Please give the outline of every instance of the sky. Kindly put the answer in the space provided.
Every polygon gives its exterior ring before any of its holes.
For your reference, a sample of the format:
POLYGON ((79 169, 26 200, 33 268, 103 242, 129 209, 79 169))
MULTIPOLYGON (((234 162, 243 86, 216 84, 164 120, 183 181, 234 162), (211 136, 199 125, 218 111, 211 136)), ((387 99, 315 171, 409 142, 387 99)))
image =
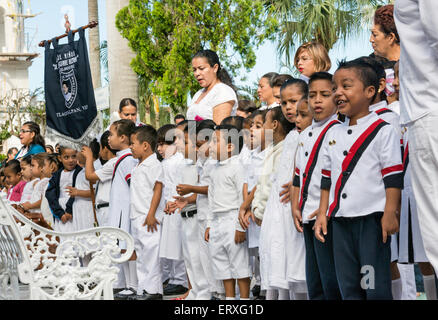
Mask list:
MULTIPOLYGON (((44 86, 43 82, 44 76, 44 49, 39 47, 38 44, 41 40, 47 40, 64 33, 65 29, 64 24, 64 13, 68 13, 73 30, 88 23, 88 0, 30 0, 31 9, 34 14, 42 13, 35 17, 26 21, 26 29, 32 44, 31 51, 39 53, 39 57, 35 59, 29 71, 29 77, 30 89, 35 89, 44 86)), ((273 72, 291 73, 286 68, 282 67, 282 61, 278 58, 275 43, 265 42, 256 52, 257 60, 254 68, 247 74, 245 70, 247 80, 243 83, 237 77, 235 80, 235 85, 240 85, 245 84, 250 86, 266 73, 273 72)), ((361 35, 353 36, 347 41, 345 46, 340 40, 329 53, 332 63, 331 73, 336 69, 337 61, 345 58, 350 59, 365 55, 369 55, 372 51, 369 41, 369 29, 365 27, 361 35)), ((106 23, 105 0, 99 0, 99 15, 100 37, 101 42, 106 40, 106 23)), ((66 43, 66 38, 60 41, 60 43, 66 43)))

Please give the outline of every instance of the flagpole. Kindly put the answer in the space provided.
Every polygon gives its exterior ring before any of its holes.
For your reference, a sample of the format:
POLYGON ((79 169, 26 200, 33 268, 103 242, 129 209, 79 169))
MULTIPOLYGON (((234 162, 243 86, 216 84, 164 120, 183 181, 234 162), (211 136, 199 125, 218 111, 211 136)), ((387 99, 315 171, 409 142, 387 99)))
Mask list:
MULTIPOLYGON (((88 24, 82 27, 84 29, 93 28, 97 26, 98 24, 98 22, 94 21, 92 21, 88 24)), ((44 40, 39 43, 39 47, 43 47, 45 46, 45 42, 48 42, 49 44, 53 41, 49 40, 44 40)), ((68 33, 66 33, 62 35, 55 38, 58 40, 68 36, 68 33)), ((73 33, 74 34, 78 32, 81 28, 79 28, 77 29, 72 31, 73 33)))

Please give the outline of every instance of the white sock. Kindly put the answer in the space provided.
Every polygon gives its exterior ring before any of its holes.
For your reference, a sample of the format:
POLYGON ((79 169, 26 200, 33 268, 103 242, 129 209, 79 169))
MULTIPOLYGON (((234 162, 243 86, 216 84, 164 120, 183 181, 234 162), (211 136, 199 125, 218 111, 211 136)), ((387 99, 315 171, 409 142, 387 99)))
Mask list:
POLYGON ((236 300, 235 297, 226 297, 225 300, 236 300))
POLYGON ((425 291, 427 298, 427 300, 437 300, 437 294, 436 290, 435 279, 434 275, 426 275, 428 276, 423 276, 423 279, 425 291))
POLYGON ((278 300, 290 300, 289 290, 283 289, 279 289, 278 300))
POLYGON ((266 290, 266 300, 278 300, 278 291, 274 289, 270 289, 266 290))
POLYGON ((240 300, 250 300, 250 298, 240 298, 240 300))
POLYGON ((402 294, 402 283, 401 278, 397 278, 399 279, 392 280, 392 286, 391 284, 392 290, 393 300, 401 300, 402 294))

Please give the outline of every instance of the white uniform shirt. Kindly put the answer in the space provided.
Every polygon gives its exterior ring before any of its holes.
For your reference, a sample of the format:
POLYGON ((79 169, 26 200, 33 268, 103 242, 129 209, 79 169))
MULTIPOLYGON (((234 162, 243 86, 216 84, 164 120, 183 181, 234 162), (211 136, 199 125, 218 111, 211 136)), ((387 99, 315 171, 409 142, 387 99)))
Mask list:
POLYGON ((273 104, 268 105, 264 105, 259 108, 259 110, 263 111, 264 110, 269 110, 275 107, 281 106, 280 105, 280 104, 276 102, 271 103, 273 104))
POLYGON ((369 107, 370 112, 375 112, 379 117, 380 118, 389 123, 396 131, 400 136, 400 118, 398 114, 390 109, 388 106, 387 102, 384 100, 380 102, 375 104, 374 104, 369 107))
MULTIPOLYGON (((255 216, 259 219, 263 219, 264 210, 269 197, 272 185, 272 181, 271 177, 275 174, 283 149, 284 144, 284 140, 275 145, 271 145, 267 148, 264 162, 262 171, 257 183, 257 188, 255 192, 254 197, 252 204, 252 209, 255 216)), ((290 173, 290 177, 293 175, 290 173)))
POLYGON ((259 148, 252 150, 251 151, 251 164, 246 171, 245 178, 245 183, 247 183, 248 187, 248 192, 249 194, 252 190, 257 184, 258 179, 261 174, 263 169, 263 165, 266 154, 266 147, 262 152, 260 146, 259 148))
MULTIPOLYGON (((176 178, 177 185, 179 184, 183 184, 195 186, 198 184, 198 173, 196 165, 193 160, 189 159, 184 159, 178 163, 178 174, 176 178)), ((181 210, 184 212, 188 212, 191 211, 196 210, 197 206, 196 204, 189 204, 181 210)), ((189 197, 194 194, 190 193, 183 197, 189 197)), ((176 185, 174 191, 176 194, 176 185)))
MULTIPOLYGON (((135 219, 142 216, 146 216, 149 211, 154 191, 155 184, 158 182, 163 182, 163 173, 162 166, 155 153, 154 153, 139 164, 132 170, 131 179, 130 195, 131 203, 130 218, 135 219)), ((163 217, 163 201, 161 200, 155 214, 156 219, 161 222, 163 217)))
POLYGON ((111 184, 114 168, 117 161, 117 157, 114 157, 106 162, 101 168, 95 170, 95 174, 99 177, 99 181, 97 182, 96 193, 96 198, 95 200, 96 204, 109 203, 110 199, 111 184))
POLYGON ((163 197, 165 202, 172 202, 176 200, 172 196, 178 196, 176 191, 176 187, 178 183, 178 178, 180 174, 179 169, 179 164, 184 160, 184 156, 180 152, 176 152, 175 154, 168 158, 163 160, 162 164, 164 179, 163 197))
POLYGON ((124 156, 131 153, 131 150, 129 148, 117 152, 117 161, 119 164, 115 170, 114 178, 112 181, 110 196, 108 222, 109 226, 121 228, 129 233, 130 224, 129 220, 130 214, 129 215, 130 207, 130 182, 132 169, 137 165, 138 161, 131 156, 128 156, 121 161, 118 161, 124 156))
MULTIPOLYGON (((198 171, 199 181, 198 186, 211 186, 211 173, 213 169, 216 166, 217 160, 210 158, 202 160, 198 159, 196 166, 198 171)), ((204 194, 197 194, 197 198, 196 202, 197 206, 197 216, 198 220, 203 220, 207 219, 207 216, 209 211, 208 195, 204 194)))
POLYGON ((197 116, 203 119, 213 119, 213 111, 214 107, 229 101, 234 101, 234 103, 231 114, 233 116, 236 114, 238 103, 237 97, 235 91, 229 86, 223 83, 218 83, 207 93, 199 103, 196 102, 205 89, 199 90, 194 96, 191 104, 188 109, 187 114, 187 120, 196 120, 197 116))
POLYGON ((358 120, 356 125, 349 126, 349 119, 343 124, 334 126, 327 135, 320 153, 322 173, 321 187, 327 190, 327 181, 331 181, 328 215, 332 217, 356 217, 384 211, 386 201, 385 188, 392 187, 401 189, 403 167, 401 159, 400 142, 393 128, 387 124, 382 126, 373 139, 372 135, 363 141, 371 141, 358 161, 353 160, 349 163, 356 163, 354 168, 348 167, 348 162, 357 152, 352 149, 353 145, 357 146, 364 145, 357 139, 365 132, 369 132, 376 123, 386 123, 373 112, 358 120), (341 183, 340 177, 348 177, 348 181, 341 183))
MULTIPOLYGON (((296 162, 295 175, 293 185, 300 188, 300 197, 299 195, 300 209, 303 202, 305 204, 301 213, 302 215, 303 223, 307 223, 312 220, 315 220, 316 218, 309 220, 308 216, 314 212, 319 208, 321 189, 320 191, 321 181, 321 154, 320 152, 325 141, 328 133, 333 127, 329 128, 333 121, 337 120, 337 116, 336 114, 323 121, 317 122, 313 120, 312 125, 308 127, 299 135, 298 146, 296 157, 296 162), (304 195, 303 188, 304 172, 305 174, 307 166, 312 171, 310 176, 306 176, 307 192, 307 196, 304 195), (318 140, 319 150, 315 145, 318 140), (322 136, 323 131, 327 133, 322 136), (310 167, 312 163, 315 164, 311 167, 310 167), (315 149, 314 153, 311 152, 315 149)), ((334 126, 339 125, 339 122, 334 126)))
MULTIPOLYGON (((50 179, 51 178, 43 178, 42 180, 38 179, 38 181, 35 185, 31 196, 30 203, 34 203, 43 199, 43 196, 45 199, 45 193, 49 183, 50 179)), ((32 209, 29 210, 29 212, 41 212, 41 206, 40 204, 40 208, 32 209)))
POLYGON ((23 190, 21 199, 20 203, 30 202, 32 195, 32 193, 34 189, 34 185, 40 180, 39 178, 35 178, 27 183, 26 184, 23 190))
POLYGON ((437 17, 438 7, 438 1, 434 0, 397 0, 394 5, 394 18, 398 32, 401 38, 400 45, 400 67, 399 71, 400 77, 400 101, 403 106, 401 110, 401 117, 400 121, 402 125, 415 121, 433 111, 437 110, 438 92, 438 83, 436 79, 438 72, 438 21, 437 17))
POLYGON ((223 161, 218 161, 211 174, 211 184, 208 191, 208 198, 210 209, 210 213, 208 216, 207 227, 209 227, 214 216, 236 210, 236 230, 244 231, 238 221, 238 211, 243 201, 243 196, 242 192, 244 181, 244 175, 241 163, 238 155, 237 155, 223 161))

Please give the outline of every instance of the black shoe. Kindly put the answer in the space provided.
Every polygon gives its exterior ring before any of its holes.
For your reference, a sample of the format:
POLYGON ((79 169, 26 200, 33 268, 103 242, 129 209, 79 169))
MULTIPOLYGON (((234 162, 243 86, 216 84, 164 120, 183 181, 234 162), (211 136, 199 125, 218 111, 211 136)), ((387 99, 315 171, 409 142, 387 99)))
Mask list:
POLYGON ((216 296, 212 296, 210 300, 222 300, 220 298, 216 296))
POLYGON ((125 289, 121 291, 114 295, 114 300, 126 300, 131 296, 136 296, 136 295, 135 291, 131 288, 127 289, 125 287, 125 289))
POLYGON ((264 296, 258 295, 260 296, 255 297, 254 300, 266 300, 266 297, 264 296))
POLYGON ((126 290, 126 288, 114 288, 113 291, 113 295, 114 295, 124 290, 126 290))
POLYGON ((164 289, 164 295, 178 295, 186 293, 188 290, 187 288, 181 285, 169 284, 164 289))
POLYGON ((260 295, 260 291, 261 291, 260 285, 255 285, 252 289, 252 293, 254 297, 256 297, 260 295))
POLYGON ((163 288, 166 288, 168 286, 169 280, 170 279, 168 279, 164 281, 163 284, 163 288))
POLYGON ((143 294, 141 295, 137 295, 129 296, 127 300, 138 300, 142 301, 147 300, 163 300, 163 296, 160 294, 150 294, 143 290, 143 294))

